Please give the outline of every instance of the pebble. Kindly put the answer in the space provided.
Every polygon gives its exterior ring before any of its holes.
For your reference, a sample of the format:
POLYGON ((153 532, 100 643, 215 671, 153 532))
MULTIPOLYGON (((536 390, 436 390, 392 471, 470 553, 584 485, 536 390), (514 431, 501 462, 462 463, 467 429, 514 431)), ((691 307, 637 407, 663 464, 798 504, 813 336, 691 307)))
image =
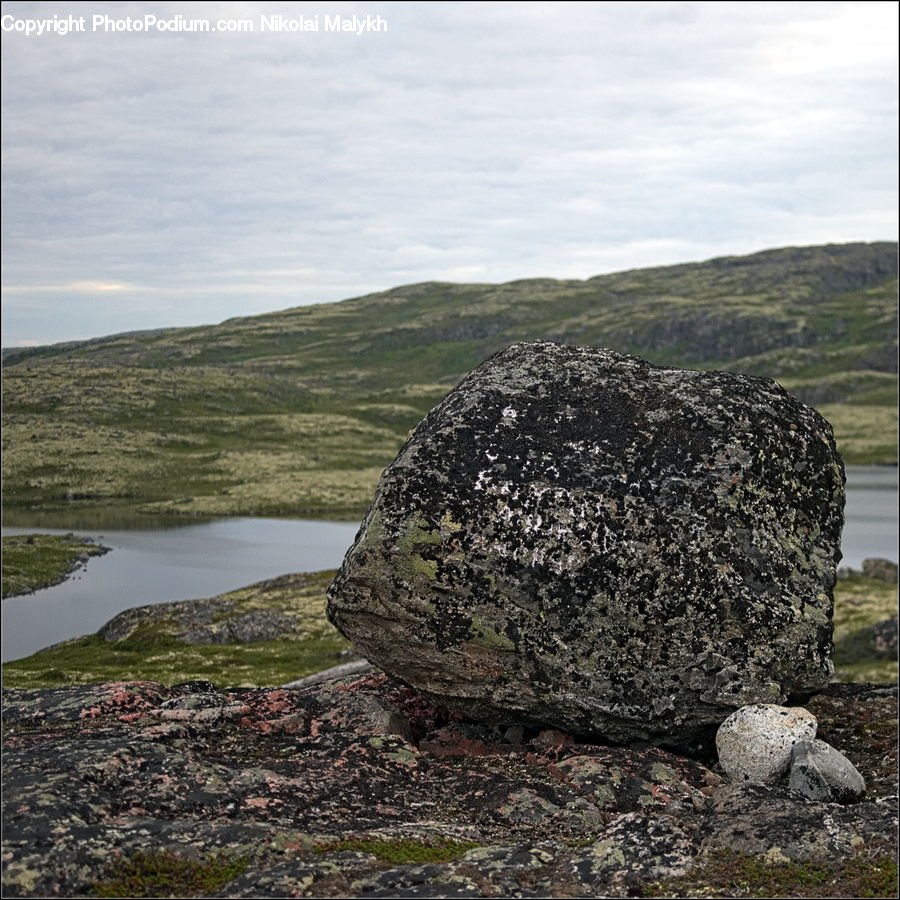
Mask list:
POLYGON ((721 766, 731 780, 740 783, 774 784, 786 775, 790 767, 792 748, 800 741, 814 741, 818 724, 816 718, 807 710, 797 707, 786 707, 773 704, 755 704, 742 707, 727 718, 717 730, 716 745, 721 766))
POLYGON ((826 802, 851 803, 858 801, 866 791, 865 780, 850 760, 840 752, 825 742, 819 739, 810 741, 799 741, 792 747, 789 788, 809 799, 826 802))

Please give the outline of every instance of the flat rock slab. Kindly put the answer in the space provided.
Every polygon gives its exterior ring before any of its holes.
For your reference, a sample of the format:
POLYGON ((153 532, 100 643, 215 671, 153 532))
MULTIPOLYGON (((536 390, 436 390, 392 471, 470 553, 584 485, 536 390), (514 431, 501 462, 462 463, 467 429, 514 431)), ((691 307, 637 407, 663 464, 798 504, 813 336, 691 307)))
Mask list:
POLYGON ((384 475, 356 540, 329 592, 329 617, 365 658, 462 714, 489 722, 523 721, 619 740, 681 735, 722 721, 732 710, 752 702, 782 703, 792 693, 820 689, 830 677, 832 595, 843 517, 843 469, 829 424, 770 380, 727 373, 662 368, 612 351, 542 342, 512 345, 477 368, 424 419, 384 475))
POLYGON ((220 689, 204 681, 168 687, 150 681, 4 692, 3 888, 7 897, 88 896, 141 853, 159 861, 163 853, 201 862, 243 861, 244 870, 207 895, 230 897, 515 896, 528 897, 633 896, 651 882, 703 869, 705 855, 725 847, 774 859, 840 860, 864 846, 867 854, 892 852, 895 821, 896 688, 836 685, 810 700, 831 730, 830 738, 859 769, 871 787, 865 802, 843 806, 805 800, 783 788, 724 784, 715 766, 650 747, 627 748, 584 742, 571 735, 522 727, 500 728, 462 720, 395 680, 378 673, 298 690, 220 689))

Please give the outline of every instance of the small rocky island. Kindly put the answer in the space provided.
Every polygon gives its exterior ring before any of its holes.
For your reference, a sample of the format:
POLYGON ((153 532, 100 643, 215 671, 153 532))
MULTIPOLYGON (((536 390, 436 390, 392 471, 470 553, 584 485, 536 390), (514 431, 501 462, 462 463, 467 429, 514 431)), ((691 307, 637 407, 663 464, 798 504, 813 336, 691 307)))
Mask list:
POLYGON ((893 685, 831 684, 832 602, 842 521, 843 471, 828 424, 768 379, 664 369, 607 351, 544 343, 513 345, 481 366, 424 419, 384 476, 355 543, 329 592, 329 616, 377 670, 295 689, 233 688, 195 680, 170 686, 144 681, 5 691, 4 891, 6 896, 433 897, 753 896, 894 896, 896 887, 897 696, 893 685))

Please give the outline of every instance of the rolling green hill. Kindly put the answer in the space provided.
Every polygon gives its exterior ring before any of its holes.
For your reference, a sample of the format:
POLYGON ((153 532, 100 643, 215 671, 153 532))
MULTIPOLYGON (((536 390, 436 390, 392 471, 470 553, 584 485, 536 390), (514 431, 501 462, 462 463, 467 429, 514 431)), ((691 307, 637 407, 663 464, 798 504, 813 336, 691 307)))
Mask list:
POLYGON ((356 515, 366 508, 379 475, 418 420, 466 373, 492 353, 516 340, 546 339, 603 346, 641 356, 657 364, 724 369, 773 377, 832 421, 846 462, 897 464, 897 244, 884 242, 781 249, 693 264, 628 271, 584 280, 530 279, 501 284, 422 283, 344 301, 225 321, 218 325, 128 333, 82 342, 3 351, 4 415, 3 444, 4 500, 8 509, 53 510, 119 506, 154 513, 356 515))

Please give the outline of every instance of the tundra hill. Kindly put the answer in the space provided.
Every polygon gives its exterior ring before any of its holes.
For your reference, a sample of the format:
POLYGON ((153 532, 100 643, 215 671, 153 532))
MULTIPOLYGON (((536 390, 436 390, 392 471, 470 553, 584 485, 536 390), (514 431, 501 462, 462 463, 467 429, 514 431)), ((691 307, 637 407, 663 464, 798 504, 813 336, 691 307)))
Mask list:
POLYGON ((514 341, 543 339, 602 346, 643 357, 656 364, 731 370, 772 377, 831 420, 847 463, 897 463, 897 243, 881 242, 780 249, 698 263, 628 271, 581 280, 528 279, 502 284, 421 283, 348 300, 229 320, 217 325, 136 332, 68 344, 4 350, 4 474, 6 510, 80 510, 114 506, 155 513, 356 515, 368 505, 378 476, 418 420, 467 372, 494 352, 514 341))

